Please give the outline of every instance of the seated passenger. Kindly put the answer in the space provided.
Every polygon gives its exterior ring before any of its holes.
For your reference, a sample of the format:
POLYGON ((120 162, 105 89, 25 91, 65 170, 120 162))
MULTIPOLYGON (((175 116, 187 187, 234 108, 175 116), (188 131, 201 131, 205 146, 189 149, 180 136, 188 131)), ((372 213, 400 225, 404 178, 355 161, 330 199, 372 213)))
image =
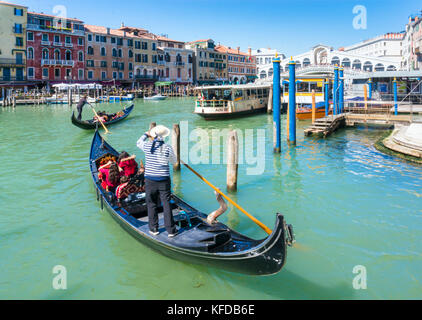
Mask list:
POLYGON ((107 191, 114 192, 115 188, 119 185, 120 179, 120 172, 117 164, 114 162, 109 161, 106 165, 102 166, 99 168, 100 178, 102 181, 102 187, 107 191))
POLYGON ((116 189, 116 198, 120 200, 123 199, 124 199, 123 196, 122 190, 128 185, 129 179, 127 176, 122 176, 120 179, 120 184, 116 189))
POLYGON ((137 173, 138 169, 138 166, 135 160, 136 156, 135 155, 131 156, 125 151, 123 151, 119 156, 119 157, 117 162, 121 171, 123 175, 129 177, 129 178, 133 176, 137 173))

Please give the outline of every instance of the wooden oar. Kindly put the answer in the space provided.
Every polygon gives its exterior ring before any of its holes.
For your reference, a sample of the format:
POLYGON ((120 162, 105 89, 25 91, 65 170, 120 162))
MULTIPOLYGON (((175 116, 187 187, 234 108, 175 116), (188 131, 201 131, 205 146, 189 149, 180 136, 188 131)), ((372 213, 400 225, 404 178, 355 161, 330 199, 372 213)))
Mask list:
POLYGON ((247 216, 258 225, 269 235, 271 235, 272 231, 271 229, 270 229, 261 222, 252 216, 236 203, 219 190, 219 189, 212 184, 201 175, 193 169, 187 164, 182 160, 180 160, 183 165, 184 165, 189 169, 202 180, 217 192, 238 209, 247 216))
POLYGON ((104 124, 96 112, 93 106, 92 105, 88 103, 91 107, 94 113, 97 118, 97 119, 101 124, 105 130, 106 131, 105 134, 109 134, 110 133, 109 131, 104 124))

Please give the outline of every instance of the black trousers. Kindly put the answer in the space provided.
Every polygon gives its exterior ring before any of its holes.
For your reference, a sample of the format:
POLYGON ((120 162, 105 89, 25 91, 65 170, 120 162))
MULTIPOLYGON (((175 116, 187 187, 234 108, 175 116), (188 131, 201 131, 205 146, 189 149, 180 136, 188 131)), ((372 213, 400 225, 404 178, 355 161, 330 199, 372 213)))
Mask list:
POLYGON ((160 204, 160 199, 164 210, 164 222, 166 230, 170 235, 176 232, 174 220, 170 204, 171 194, 171 183, 170 179, 163 181, 154 181, 145 179, 146 203, 147 203, 149 223, 149 227, 151 231, 158 229, 158 217, 157 208, 160 204))

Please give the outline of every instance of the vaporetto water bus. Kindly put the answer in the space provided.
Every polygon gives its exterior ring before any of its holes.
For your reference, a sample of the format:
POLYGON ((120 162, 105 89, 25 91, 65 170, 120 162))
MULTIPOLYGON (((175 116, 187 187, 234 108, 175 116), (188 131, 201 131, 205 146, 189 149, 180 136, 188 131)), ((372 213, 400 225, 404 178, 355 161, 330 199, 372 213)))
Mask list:
POLYGON ((242 85, 205 86, 194 88, 200 92, 197 99, 195 102, 195 113, 203 117, 208 120, 222 119, 241 116, 249 115, 254 113, 263 112, 267 109, 270 88, 270 84, 263 84, 259 85, 253 84, 246 84, 242 85))

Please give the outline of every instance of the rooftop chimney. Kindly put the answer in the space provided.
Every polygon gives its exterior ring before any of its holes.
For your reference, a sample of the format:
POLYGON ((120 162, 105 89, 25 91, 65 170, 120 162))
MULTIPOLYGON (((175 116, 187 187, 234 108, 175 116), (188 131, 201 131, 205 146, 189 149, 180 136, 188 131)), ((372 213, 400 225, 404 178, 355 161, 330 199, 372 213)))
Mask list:
POLYGON ((111 28, 107 27, 107 34, 110 35, 110 29, 111 28))
POLYGON ((250 57, 252 55, 252 51, 251 47, 248 47, 248 53, 250 57))
POLYGON ((240 53, 240 47, 237 47, 237 53, 240 53))

